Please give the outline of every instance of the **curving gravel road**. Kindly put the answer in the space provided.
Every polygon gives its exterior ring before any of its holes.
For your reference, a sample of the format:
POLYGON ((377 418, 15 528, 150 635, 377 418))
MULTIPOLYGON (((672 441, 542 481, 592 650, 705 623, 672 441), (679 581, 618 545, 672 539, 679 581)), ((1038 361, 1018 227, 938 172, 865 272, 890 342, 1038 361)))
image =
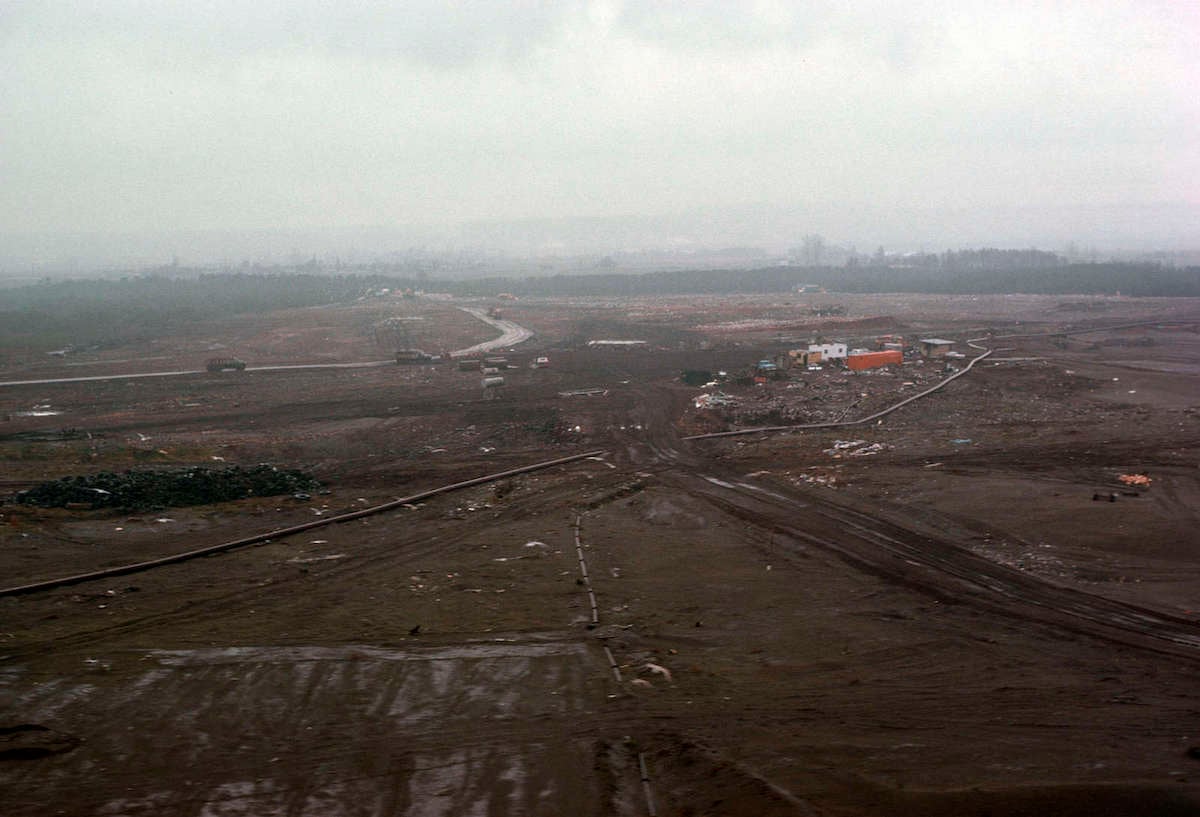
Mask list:
POLYGON ((484 310, 468 307, 460 307, 461 310, 494 327, 502 333, 500 337, 463 349, 452 352, 451 357, 461 357, 508 347, 521 343, 533 336, 533 332, 512 321, 488 316, 484 310))
MULTIPOLYGON (((451 357, 462 357, 513 346, 531 338, 534 332, 512 321, 489 317, 484 310, 467 307, 460 307, 466 312, 497 329, 502 333, 499 337, 466 348, 451 352, 451 357)), ((142 378, 159 378, 206 374, 206 370, 198 369, 106 375, 4 381, 0 381, 0 387, 122 380, 142 378)), ((363 362, 271 365, 246 367, 245 372, 323 369, 346 369, 380 367, 394 364, 394 359, 363 362)))

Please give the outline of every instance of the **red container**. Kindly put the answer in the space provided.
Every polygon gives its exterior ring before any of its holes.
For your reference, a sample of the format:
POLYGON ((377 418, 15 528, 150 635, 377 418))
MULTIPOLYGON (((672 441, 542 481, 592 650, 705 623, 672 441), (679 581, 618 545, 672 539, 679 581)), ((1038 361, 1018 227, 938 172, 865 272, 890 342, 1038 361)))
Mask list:
POLYGON ((857 371, 884 366, 903 363, 903 353, 898 350, 888 350, 847 356, 847 365, 849 369, 857 371))

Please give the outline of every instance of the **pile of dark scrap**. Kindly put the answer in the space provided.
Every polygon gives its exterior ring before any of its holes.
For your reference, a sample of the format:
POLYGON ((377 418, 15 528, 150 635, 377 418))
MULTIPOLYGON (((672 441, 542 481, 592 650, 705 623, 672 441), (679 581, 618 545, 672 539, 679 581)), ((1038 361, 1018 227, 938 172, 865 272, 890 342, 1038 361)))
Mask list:
POLYGON ((115 508, 136 510, 201 505, 254 497, 301 493, 319 487, 319 481, 302 471, 279 469, 266 463, 251 467, 231 466, 220 468, 195 467, 167 470, 130 470, 69 477, 43 483, 16 495, 17 503, 42 507, 95 508, 115 508))

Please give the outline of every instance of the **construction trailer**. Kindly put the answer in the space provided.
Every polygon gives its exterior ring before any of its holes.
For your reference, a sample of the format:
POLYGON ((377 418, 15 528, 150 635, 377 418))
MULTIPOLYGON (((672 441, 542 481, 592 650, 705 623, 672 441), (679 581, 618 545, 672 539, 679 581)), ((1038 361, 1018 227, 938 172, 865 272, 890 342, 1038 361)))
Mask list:
POLYGON ((944 357, 950 352, 955 344, 955 341, 937 338, 928 338, 919 340, 919 344, 922 355, 926 357, 944 357))
POLYGON ((458 371, 478 371, 481 367, 481 361, 477 359, 460 359, 457 364, 458 371))
POLYGON ((818 364, 822 361, 822 353, 819 351, 813 351, 801 349, 788 350, 787 354, 790 359, 790 367, 805 367, 818 364))
POLYGON ((847 366, 850 370, 859 371, 890 365, 899 365, 903 363, 903 353, 897 350, 884 350, 886 351, 864 352, 848 355, 846 359, 847 366))
POLYGON ((821 357, 819 359, 827 360, 840 359, 845 359, 848 354, 848 346, 844 343, 825 343, 821 344, 810 344, 808 347, 808 353, 819 352, 821 357))
POLYGON ((434 362, 434 356, 423 351, 423 350, 412 348, 414 349, 399 349, 395 354, 395 359, 397 364, 419 364, 434 362))

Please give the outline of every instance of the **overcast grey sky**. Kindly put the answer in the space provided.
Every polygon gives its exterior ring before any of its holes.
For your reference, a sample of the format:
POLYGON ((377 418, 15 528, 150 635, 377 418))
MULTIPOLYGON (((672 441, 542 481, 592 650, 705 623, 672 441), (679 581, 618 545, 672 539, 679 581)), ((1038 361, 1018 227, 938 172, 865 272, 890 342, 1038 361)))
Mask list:
POLYGON ((155 232, 425 225, 519 218, 675 214, 700 208, 760 205, 807 209, 816 226, 841 224, 863 206, 959 210, 1200 204, 1200 4, 1194 0, 1042 2, 951 0, 944 2, 654 2, 506 2, 268 0, 0 2, 0 232, 155 232))

